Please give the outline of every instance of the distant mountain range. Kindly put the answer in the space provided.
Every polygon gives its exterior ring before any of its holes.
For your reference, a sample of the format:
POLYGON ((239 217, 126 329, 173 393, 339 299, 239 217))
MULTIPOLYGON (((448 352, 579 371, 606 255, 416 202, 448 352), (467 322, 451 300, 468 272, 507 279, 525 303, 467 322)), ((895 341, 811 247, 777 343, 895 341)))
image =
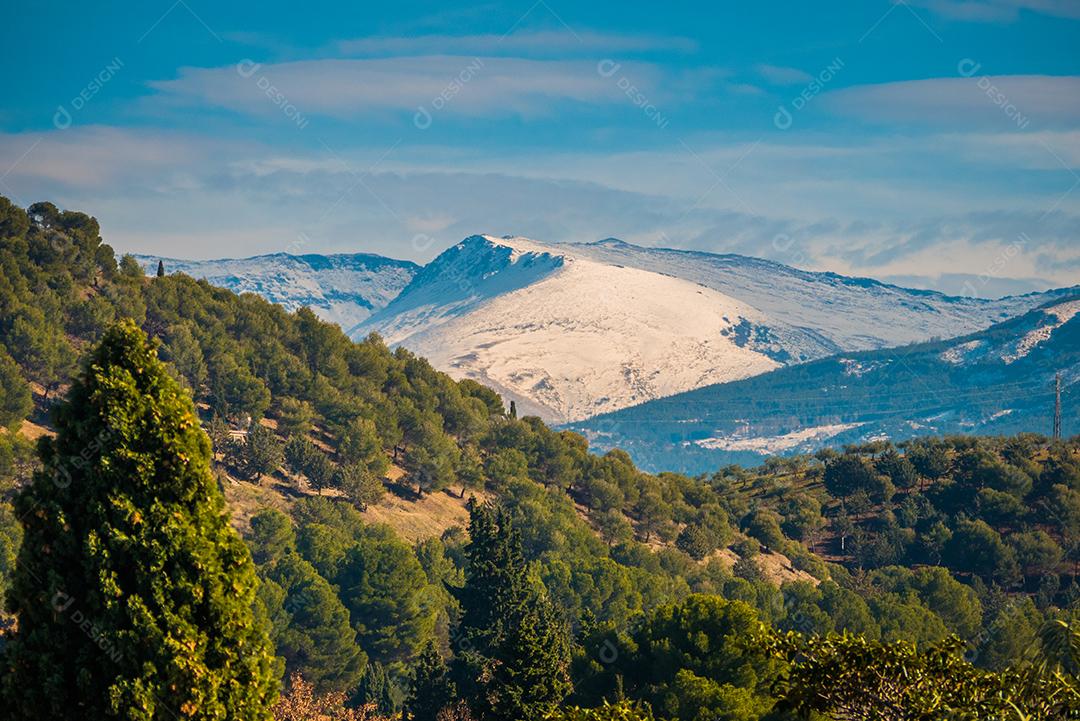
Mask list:
MULTIPOLYGON (((589 244, 541 243, 527 238, 480 236, 467 237, 423 267, 371 255, 293 256, 282 254, 230 261, 165 261, 167 271, 181 271, 240 292, 256 292, 290 309, 309 304, 321 317, 339 323, 354 338, 378 331, 391 344, 403 344, 454 376, 475 378, 517 402, 520 411, 558 423, 574 422, 714 384, 740 380, 829 356, 968 334, 1016 316, 1069 292, 1056 291, 990 300, 946 296, 936 292, 906 289, 869 279, 803 271, 774 262, 737 255, 639 247, 612 238, 589 244)), ((156 269, 157 257, 139 257, 149 273, 156 269)))
POLYGON ((470 237, 443 253, 424 268, 394 301, 368 318, 357 330, 361 335, 372 330, 429 358, 437 367, 459 377, 472 377, 515 399, 522 410, 555 422, 571 422, 710 384, 737 380, 838 353, 872 349, 970 333, 1019 314, 1060 295, 1054 292, 992 300, 952 297, 933 292, 905 289, 871 280, 802 271, 773 262, 741 256, 638 247, 613 239, 587 244, 545 244, 522 238, 470 237))
POLYGON ((1080 433, 1080 408, 1076 403, 1075 385, 1080 379, 1080 296, 1080 292, 976 333, 954 339, 883 350, 838 355, 737 382, 702 388, 569 425, 601 448, 617 446, 628 450, 645 468, 703 472, 730 463, 754 464, 769 454, 787 454, 882 438, 898 440, 918 435, 960 433, 997 435, 1028 431, 1048 434, 1052 431, 1055 375, 1061 373, 1065 435, 1080 433))
POLYGON ((297 255, 278 253, 247 258, 191 261, 145 255, 135 256, 148 274, 155 274, 159 260, 163 260, 167 273, 180 272, 239 293, 256 293, 292 311, 307 305, 324 320, 336 323, 349 332, 375 311, 385 306, 399 294, 421 268, 414 263, 371 254, 297 255))

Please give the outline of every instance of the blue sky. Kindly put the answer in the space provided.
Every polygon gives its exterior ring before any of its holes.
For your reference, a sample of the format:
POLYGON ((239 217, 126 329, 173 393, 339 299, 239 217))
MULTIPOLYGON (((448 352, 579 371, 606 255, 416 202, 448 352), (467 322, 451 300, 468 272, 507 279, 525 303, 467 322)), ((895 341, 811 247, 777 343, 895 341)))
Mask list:
POLYGON ((553 241, 590 241, 612 236, 643 244, 765 256, 800 267, 879 277, 954 292, 991 295, 1080 283, 1080 0, 864 0, 829 3, 573 3, 557 0, 487 4, 270 2, 242 8, 199 0, 152 0, 142 3, 17 3, 0 33, 8 70, 0 112, 0 192, 23 205, 43 199, 94 213, 116 249, 197 258, 276 252, 371 252, 423 261, 470 233, 517 234, 553 241))

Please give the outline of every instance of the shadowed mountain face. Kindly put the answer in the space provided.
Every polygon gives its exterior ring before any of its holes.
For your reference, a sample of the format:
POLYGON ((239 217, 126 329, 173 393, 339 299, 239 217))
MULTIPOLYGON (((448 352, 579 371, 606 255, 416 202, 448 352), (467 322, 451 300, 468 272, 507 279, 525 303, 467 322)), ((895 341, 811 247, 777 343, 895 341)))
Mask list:
POLYGON ((880 438, 898 440, 918 435, 956 433, 995 435, 1029 431, 1049 433, 1052 426, 1055 375, 1062 374, 1065 434, 1080 430, 1080 412, 1075 405, 1075 389, 1080 376, 1080 294, 1056 301, 985 330, 959 338, 891 349, 839 355, 734 383, 710 386, 570 425, 601 447, 620 446, 646 467, 701 472, 729 463, 755 464, 769 454, 788 454, 880 438))

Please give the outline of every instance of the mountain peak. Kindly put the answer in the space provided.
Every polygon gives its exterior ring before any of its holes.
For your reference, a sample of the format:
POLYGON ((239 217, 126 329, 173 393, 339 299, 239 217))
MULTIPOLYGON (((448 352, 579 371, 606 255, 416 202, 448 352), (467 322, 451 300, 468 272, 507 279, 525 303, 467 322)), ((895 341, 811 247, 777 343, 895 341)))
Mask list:
MULTIPOLYGON (((549 244, 522 236, 505 235, 500 237, 487 234, 480 234, 466 237, 451 250, 459 251, 474 251, 478 249, 487 249, 508 248, 511 252, 508 261, 515 263, 524 256, 544 256, 566 260, 570 259, 570 255, 554 244, 549 244)), ((438 263, 443 256, 439 255, 432 263, 438 263)))
POLYGON ((622 247, 638 247, 612 236, 589 243, 588 245, 597 246, 622 247))

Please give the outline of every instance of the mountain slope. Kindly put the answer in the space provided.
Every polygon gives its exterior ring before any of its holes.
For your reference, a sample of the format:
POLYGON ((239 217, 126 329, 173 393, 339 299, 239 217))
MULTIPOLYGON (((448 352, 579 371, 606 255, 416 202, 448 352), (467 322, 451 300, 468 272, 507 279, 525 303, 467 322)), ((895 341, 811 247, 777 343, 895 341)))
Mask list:
MULTIPOLYGON (((256 293, 291 310, 307 306, 325 320, 337 323, 348 332, 374 312, 384 307, 398 295, 420 269, 416 264, 371 254, 299 255, 279 253, 248 258, 192 261, 164 258, 166 273, 180 272, 239 293, 249 292, 256 293)), ((159 257, 137 254, 136 258, 149 275, 156 272, 159 257)))
POLYGON ((884 438, 896 440, 925 434, 967 433, 989 435, 1051 430, 1054 374, 1061 373, 1064 390, 1065 432, 1077 432, 1080 413, 1073 400, 1080 375, 1080 295, 1055 301, 986 330, 959 338, 892 349, 846 354, 791 367, 736 383, 712 386, 633 407, 572 425, 601 447, 617 445, 631 452, 637 461, 647 467, 676 468, 697 473, 728 463, 754 463, 768 454, 808 452, 821 447, 884 438))
POLYGON ((428 266, 399 299, 365 323, 361 330, 376 329, 391 343, 400 342, 452 374, 479 379, 518 401, 522 411, 571 420, 710 383, 766 372, 779 364, 738 340, 736 330, 740 322, 761 320, 758 313, 744 303, 681 279, 596 262, 558 252, 523 239, 494 239, 476 235, 455 247, 428 266))
POLYGON ((641 268, 690 280, 743 300, 766 314, 774 322, 819 335, 832 352, 874 349, 970 333, 1023 313, 1058 295, 1060 291, 990 300, 975 298, 947 296, 937 292, 904 288, 871 279, 850 277, 833 273, 805 271, 767 260, 737 255, 635 246, 613 238, 593 243, 573 246, 577 251, 599 261, 641 268))
POLYGON ((376 330, 392 344, 404 344, 455 376, 474 378, 517 400, 523 411, 557 422, 573 421, 705 385, 750 377, 779 367, 844 352, 877 348, 971 332, 1026 311, 1053 296, 1035 295, 991 301, 953 297, 825 273, 811 273, 748 257, 637 247, 611 239, 590 244, 542 244, 528 239, 472 236, 442 254, 422 270, 395 300, 354 330, 354 337, 376 330))

